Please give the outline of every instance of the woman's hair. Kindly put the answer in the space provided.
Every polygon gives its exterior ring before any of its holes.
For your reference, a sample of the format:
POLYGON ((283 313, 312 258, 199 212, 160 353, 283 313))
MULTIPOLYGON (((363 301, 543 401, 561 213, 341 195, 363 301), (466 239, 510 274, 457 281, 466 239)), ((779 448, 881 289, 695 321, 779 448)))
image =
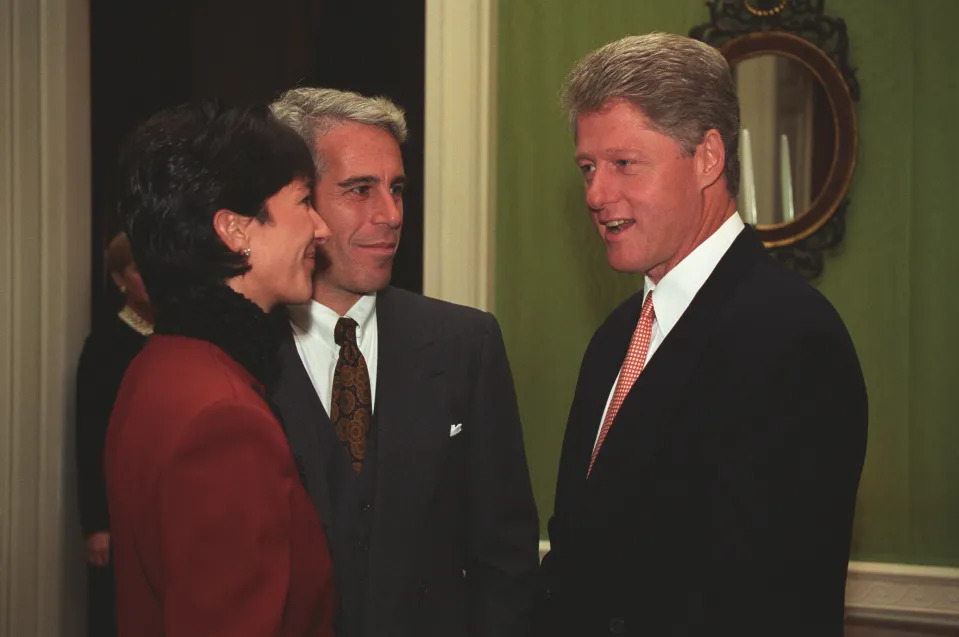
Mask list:
POLYGON ((172 107, 153 115, 129 136, 121 149, 118 212, 131 244, 133 255, 152 301, 160 308, 190 288, 217 284, 251 269, 244 256, 227 248, 214 230, 213 217, 222 208, 264 223, 269 219, 265 201, 295 179, 313 180, 315 170, 309 149, 293 130, 276 120, 264 104, 245 108, 227 108, 211 100, 172 107))

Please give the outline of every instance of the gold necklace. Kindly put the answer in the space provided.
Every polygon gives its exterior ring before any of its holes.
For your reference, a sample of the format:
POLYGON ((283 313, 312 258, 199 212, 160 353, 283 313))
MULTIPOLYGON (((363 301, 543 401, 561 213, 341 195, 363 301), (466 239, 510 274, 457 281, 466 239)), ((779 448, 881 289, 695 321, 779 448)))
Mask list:
POLYGON ((144 336, 150 336, 153 332, 153 324, 143 318, 138 314, 129 305, 126 305, 119 311, 118 316, 122 321, 131 327, 135 331, 144 336))

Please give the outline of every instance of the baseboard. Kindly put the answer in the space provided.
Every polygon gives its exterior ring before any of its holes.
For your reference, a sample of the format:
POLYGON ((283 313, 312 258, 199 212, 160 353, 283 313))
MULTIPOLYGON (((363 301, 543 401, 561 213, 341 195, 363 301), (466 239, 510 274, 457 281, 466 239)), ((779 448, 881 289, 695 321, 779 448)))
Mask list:
POLYGON ((959 569, 951 568, 868 562, 850 562, 847 580, 846 607, 848 620, 887 625, 926 627, 959 628, 959 569))
MULTIPOLYGON (((894 627, 959 628, 959 568, 936 567, 886 563, 860 562, 852 561, 849 565, 846 594, 847 621, 894 627)), ((549 541, 541 540, 539 544, 540 560, 549 550, 549 541)))

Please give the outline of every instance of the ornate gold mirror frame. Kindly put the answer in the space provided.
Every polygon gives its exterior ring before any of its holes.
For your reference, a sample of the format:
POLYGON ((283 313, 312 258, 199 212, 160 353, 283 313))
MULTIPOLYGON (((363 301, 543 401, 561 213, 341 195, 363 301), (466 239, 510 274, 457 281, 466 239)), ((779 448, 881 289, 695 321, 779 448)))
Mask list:
POLYGON ((823 15, 824 0, 706 0, 711 16, 710 22, 694 27, 689 36, 719 48, 732 67, 745 60, 764 55, 782 56, 799 62, 816 78, 829 103, 836 140, 830 157, 817 156, 816 161, 829 161, 827 176, 810 204, 790 221, 756 226, 758 235, 773 255, 787 266, 808 278, 815 278, 822 272, 824 253, 841 243, 845 230, 846 193, 854 170, 858 145, 858 134, 854 102, 858 100, 859 89, 854 70, 848 64, 848 37, 843 19, 823 15))

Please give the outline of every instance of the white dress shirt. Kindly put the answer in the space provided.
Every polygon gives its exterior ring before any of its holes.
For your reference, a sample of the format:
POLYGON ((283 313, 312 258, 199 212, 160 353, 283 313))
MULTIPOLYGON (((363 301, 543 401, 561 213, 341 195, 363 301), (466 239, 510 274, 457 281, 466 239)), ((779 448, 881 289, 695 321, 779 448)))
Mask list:
MULTIPOLYGON (((646 365, 666 337, 679 320, 693 299, 744 227, 744 223, 737 212, 728 219, 723 224, 662 278, 657 285, 645 276, 643 299, 655 290, 655 295, 652 300, 655 316, 653 323, 650 343, 646 357, 646 365)), ((597 440, 608 410, 619 378, 617 374, 602 414, 597 432, 597 440)))
MULTIPOLYGON (((295 344, 301 360, 321 402, 329 415, 330 411, 333 378, 340 347, 334 341, 334 328, 340 316, 333 310, 311 299, 307 304, 289 306, 295 344)), ((375 408, 378 350, 378 331, 376 317, 376 295, 363 295, 344 315, 357 321, 357 340, 359 348, 366 362, 370 378, 372 400, 375 408)))

